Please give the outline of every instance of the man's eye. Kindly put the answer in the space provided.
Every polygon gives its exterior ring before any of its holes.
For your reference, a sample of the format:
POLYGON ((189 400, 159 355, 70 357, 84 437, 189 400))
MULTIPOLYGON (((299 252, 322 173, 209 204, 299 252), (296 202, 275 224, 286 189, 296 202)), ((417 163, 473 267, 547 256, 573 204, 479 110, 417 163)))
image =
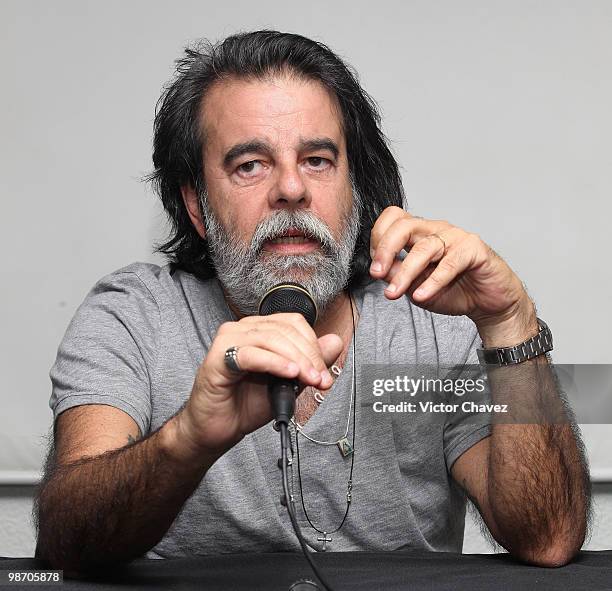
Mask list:
POLYGON ((256 171, 257 167, 261 165, 260 161, 255 160, 249 161, 244 163, 239 166, 237 170, 242 173, 247 175, 252 173, 256 171))
POLYGON ((308 160, 309 165, 313 168, 318 169, 325 169, 330 163, 331 162, 327 159, 322 157, 309 157, 308 160))

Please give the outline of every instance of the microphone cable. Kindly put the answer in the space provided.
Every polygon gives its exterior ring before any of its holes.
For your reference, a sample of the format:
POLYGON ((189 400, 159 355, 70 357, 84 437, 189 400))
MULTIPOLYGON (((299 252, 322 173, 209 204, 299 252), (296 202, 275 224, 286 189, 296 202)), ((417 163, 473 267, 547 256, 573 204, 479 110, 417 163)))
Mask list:
POLYGON ((326 591, 334 591, 329 583, 319 570, 315 564, 312 557, 312 553, 308 548, 302 534, 293 509, 291 498, 289 491, 287 466, 289 461, 288 450, 290 446, 289 439, 288 424, 281 421, 278 425, 280 433, 281 447, 281 463, 283 491, 286 506, 292 526, 297 537, 305 557, 315 575, 323 586, 326 591))
MULTIPOLYGON (((270 380, 268 389, 271 405, 276 417, 275 428, 280 432, 281 448, 281 463, 284 503, 287 509, 293 529, 302 549, 304 555, 312 570, 326 591, 333 591, 331 586, 316 566, 311 553, 303 536, 294 511, 295 508, 289 490, 288 468, 289 462, 288 450, 291 446, 288 425, 294 411, 296 387, 295 382, 276 378, 270 380)), ((302 285, 290 282, 285 282, 272 287, 264 296, 259 304, 258 313, 263 316, 281 312, 287 312, 300 313, 312 328, 315 324, 318 314, 317 306, 312 296, 302 285)), ((349 293, 349 299, 353 321, 353 338, 355 330, 355 324, 351 298, 349 293)))

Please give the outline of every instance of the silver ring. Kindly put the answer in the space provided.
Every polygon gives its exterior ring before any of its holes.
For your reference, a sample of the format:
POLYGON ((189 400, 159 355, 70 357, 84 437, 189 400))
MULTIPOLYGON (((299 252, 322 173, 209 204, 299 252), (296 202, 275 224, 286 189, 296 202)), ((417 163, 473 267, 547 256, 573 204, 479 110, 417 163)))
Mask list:
POLYGON ((224 357, 225 364, 228 369, 234 373, 242 373, 243 371, 240 367, 237 361, 238 346, 233 346, 228 348, 225 352, 224 357))

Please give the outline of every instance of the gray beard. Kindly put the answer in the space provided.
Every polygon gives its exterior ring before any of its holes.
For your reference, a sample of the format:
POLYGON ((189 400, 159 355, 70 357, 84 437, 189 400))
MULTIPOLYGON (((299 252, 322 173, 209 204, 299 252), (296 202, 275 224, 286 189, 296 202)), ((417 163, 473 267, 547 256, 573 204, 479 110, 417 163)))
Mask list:
POLYGON ((279 210, 258 224, 249 245, 245 244, 231 231, 224 227, 209 205, 205 193, 199 196, 204 219, 207 239, 212 260, 215 266, 217 277, 235 308, 244 316, 257 315, 260 300, 275 285, 287 281, 299 283, 311 294, 321 314, 327 306, 346 287, 351 271, 351 265, 360 228, 361 198, 354 188, 352 208, 342 221, 341 238, 337 242, 326 225, 309 210, 279 210), (264 243, 285 233, 291 227, 303 232, 307 237, 319 241, 320 250, 298 255, 286 255, 274 254, 261 250, 264 243))

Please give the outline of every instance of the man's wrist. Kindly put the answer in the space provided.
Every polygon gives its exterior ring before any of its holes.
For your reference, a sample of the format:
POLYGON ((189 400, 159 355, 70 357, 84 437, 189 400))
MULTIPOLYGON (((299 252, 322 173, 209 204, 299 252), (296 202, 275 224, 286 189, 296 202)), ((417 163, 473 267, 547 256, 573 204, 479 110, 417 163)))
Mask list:
POLYGON ((191 470, 198 466, 206 471, 222 454, 202 449, 194 444, 185 433, 185 429, 182 423, 182 410, 166 422, 160 430, 160 443, 163 454, 178 466, 183 466, 191 470))
POLYGON ((515 346, 538 334, 539 327, 533 302, 527 296, 512 309, 500 315, 483 318, 475 322, 484 348, 498 348, 515 346))

